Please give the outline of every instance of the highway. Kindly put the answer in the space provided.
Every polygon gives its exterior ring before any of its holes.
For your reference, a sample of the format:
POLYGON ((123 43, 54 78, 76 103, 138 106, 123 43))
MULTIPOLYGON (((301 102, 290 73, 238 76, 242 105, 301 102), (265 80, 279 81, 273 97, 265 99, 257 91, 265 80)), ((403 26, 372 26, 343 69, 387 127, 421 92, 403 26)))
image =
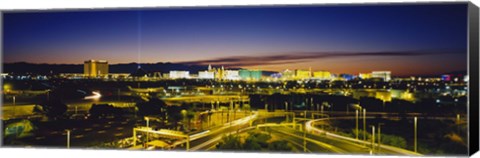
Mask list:
MULTIPOLYGON (((305 137, 307 152, 310 151, 316 153, 331 153, 348 154, 352 153, 359 154, 365 154, 369 153, 369 149, 367 147, 346 141, 338 140, 326 137, 318 136, 306 133, 305 137)), ((270 133, 278 135, 293 144, 303 144, 304 140, 304 134, 303 132, 286 127, 282 127, 266 127, 265 129, 270 133)))
MULTIPOLYGON (((422 154, 420 154, 407 150, 385 145, 382 145, 380 151, 375 151, 372 153, 369 142, 360 141, 355 139, 337 135, 332 133, 329 133, 320 129, 316 128, 311 125, 314 121, 319 121, 322 119, 317 119, 304 122, 307 130, 304 137, 304 132, 299 130, 284 126, 278 123, 273 123, 261 124, 255 125, 260 127, 259 129, 266 131, 287 141, 299 152, 304 152, 303 147, 304 139, 305 137, 306 147, 306 152, 313 153, 327 153, 350 154, 369 154, 392 155, 413 155, 417 156, 422 154)), ((255 129, 255 126, 251 127, 244 125, 237 124, 237 126, 229 126, 212 131, 202 137, 192 141, 191 142, 191 151, 202 150, 207 150, 211 149, 220 141, 222 136, 226 134, 236 134, 255 129)), ((265 117, 263 114, 258 117, 265 117)), ((302 124, 302 122, 298 122, 298 124, 302 124)))
MULTIPOLYGON (((363 144, 367 146, 371 146, 372 144, 371 142, 359 140, 353 138, 342 136, 329 132, 325 131, 314 126, 313 127, 314 122, 323 121, 327 120, 328 119, 336 119, 334 118, 321 118, 323 119, 319 119, 311 120, 306 122, 305 125, 306 130, 310 133, 314 133, 319 136, 324 135, 325 137, 329 137, 336 140, 342 140, 346 142, 356 143, 361 144, 363 144)), ((381 152, 377 154, 388 155, 404 155, 417 156, 421 156, 421 154, 411 151, 408 150, 382 144, 381 147, 381 152)), ((373 143, 373 145, 378 146, 378 144, 377 143, 373 143)), ((341 119, 345 119, 343 116, 341 119)))

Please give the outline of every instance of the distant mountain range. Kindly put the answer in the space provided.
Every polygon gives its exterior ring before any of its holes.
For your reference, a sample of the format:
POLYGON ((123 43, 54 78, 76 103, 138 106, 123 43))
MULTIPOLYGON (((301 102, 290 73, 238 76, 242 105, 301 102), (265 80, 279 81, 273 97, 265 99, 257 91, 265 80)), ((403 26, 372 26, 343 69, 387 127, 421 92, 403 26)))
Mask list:
MULTIPOLYGON (((83 73, 84 65, 82 64, 37 64, 22 62, 15 63, 7 63, 3 64, 3 73, 9 73, 24 74, 28 73, 37 74, 47 74, 70 73, 83 73)), ((194 75, 200 71, 208 70, 208 66, 198 65, 191 65, 171 63, 140 63, 142 64, 134 63, 127 63, 125 64, 113 64, 109 65, 109 73, 132 73, 136 71, 139 66, 148 73, 152 72, 156 72, 167 73, 173 70, 188 71, 194 75)), ((265 71, 263 75, 268 75, 276 72, 265 71)), ((228 69, 237 70, 241 68, 230 68, 228 69)), ((221 67, 219 66, 213 66, 216 67, 221 67)))
MULTIPOLYGON (((35 64, 23 62, 19 62, 15 63, 9 63, 3 64, 3 73, 17 73, 21 74, 28 73, 38 74, 42 74, 73 73, 83 73, 84 65, 82 64, 35 64)), ((189 71, 192 73, 196 73, 199 71, 207 70, 208 66, 189 65, 169 63, 141 63, 143 64, 133 63, 128 63, 124 64, 113 64, 109 65, 109 73, 132 73, 137 70, 139 65, 141 66, 141 68, 148 72, 160 72, 164 73, 172 70, 176 70, 189 71)))
MULTIPOLYGON (((24 74, 28 73, 45 75, 44 74, 72 73, 83 73, 84 64, 37 64, 22 62, 15 63, 7 63, 3 64, 3 73, 7 73, 24 74)), ((168 63, 142 63, 140 64, 136 63, 114 64, 109 65, 109 73, 132 73, 136 71, 140 65, 142 69, 149 73, 154 72, 168 73, 168 72, 173 70, 188 71, 193 74, 196 74, 200 71, 208 70, 208 66, 200 65, 191 65, 171 63, 167 62, 168 63)), ((461 74, 463 75, 468 74, 466 70, 461 71, 447 72, 442 74, 461 74)), ((269 75, 277 72, 273 71, 262 71, 263 75, 269 75)), ((437 77, 442 73, 437 75, 416 75, 423 77, 437 77)), ((227 68, 233 70, 237 70, 241 68, 227 68)), ((216 67, 221 67, 219 66, 213 66, 216 67)))

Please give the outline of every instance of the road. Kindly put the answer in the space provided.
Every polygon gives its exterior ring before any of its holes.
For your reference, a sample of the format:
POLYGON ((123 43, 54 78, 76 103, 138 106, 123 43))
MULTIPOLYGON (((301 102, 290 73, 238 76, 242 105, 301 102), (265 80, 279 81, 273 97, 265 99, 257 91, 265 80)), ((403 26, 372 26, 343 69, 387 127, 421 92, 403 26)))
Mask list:
MULTIPOLYGON (((370 142, 359 140, 352 138, 339 135, 333 133, 327 132, 314 126, 313 127, 314 122, 324 121, 330 119, 336 119, 334 118, 321 118, 323 119, 319 119, 311 120, 306 122, 305 125, 306 130, 310 132, 310 133, 314 133, 319 136, 324 135, 325 137, 329 137, 334 139, 337 140, 342 140, 346 142, 362 144, 366 146, 370 146, 372 145, 370 142)), ((388 155, 392 154, 393 155, 407 155, 420 156, 421 154, 411 151, 408 150, 395 147, 386 145, 381 145, 381 149, 379 154, 388 155)), ((348 117, 341 117, 341 119, 349 118, 352 119, 356 119, 353 117, 354 118, 348 117)), ((376 146, 378 146, 378 144, 376 143, 372 143, 376 146)))
MULTIPOLYGON (((315 153, 330 153, 351 154, 365 154, 369 153, 369 148, 351 142, 334 139, 327 137, 305 133, 305 137, 307 152, 309 151, 315 153)), ((267 127, 264 129, 270 133, 278 135, 282 138, 294 144, 303 144, 304 133, 303 132, 286 127, 267 127)))
MULTIPOLYGON (((258 113, 254 112, 253 115, 227 123, 220 127, 208 130, 208 132, 201 135, 190 136, 190 143, 191 149, 189 149, 193 151, 198 150, 207 150, 211 148, 226 134, 231 133, 235 133, 240 132, 241 129, 245 130, 244 129, 250 126, 250 121, 254 120, 258 117, 258 113)), ((184 146, 174 149, 181 149, 185 150, 184 146)))

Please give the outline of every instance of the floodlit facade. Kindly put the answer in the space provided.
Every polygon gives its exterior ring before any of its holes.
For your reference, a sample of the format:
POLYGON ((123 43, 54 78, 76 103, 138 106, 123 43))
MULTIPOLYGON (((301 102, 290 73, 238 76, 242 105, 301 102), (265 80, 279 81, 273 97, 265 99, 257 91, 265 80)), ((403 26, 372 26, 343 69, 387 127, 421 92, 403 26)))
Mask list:
POLYGON ((307 70, 296 70, 295 73, 295 78, 298 79, 302 79, 300 80, 305 79, 309 79, 311 76, 311 71, 307 70))
POLYGON ((169 78, 172 79, 188 78, 190 78, 190 76, 189 71, 170 71, 169 74, 169 78))
POLYGON ((313 72, 313 78, 323 80, 331 80, 333 78, 331 73, 327 71, 315 71, 317 72, 313 72))
POLYGON ((374 78, 380 78, 384 80, 385 81, 390 81, 391 79, 391 72, 389 71, 374 71, 371 73, 371 77, 374 78))
POLYGON ((215 80, 216 79, 220 80, 224 79, 225 75, 225 70, 223 66, 219 69, 211 69, 210 65, 209 67, 209 71, 213 71, 214 73, 215 80))
POLYGON ((241 79, 240 74, 239 76, 239 71, 235 70, 225 70, 224 73, 224 78, 228 80, 237 80, 241 79))
POLYGON ((359 73, 358 77, 361 79, 368 79, 372 78, 372 74, 370 73, 359 73))
POLYGON ((198 78, 201 79, 214 79, 215 77, 215 73, 211 71, 200 71, 198 75, 198 78))
POLYGON ((242 80, 260 80, 262 76, 262 71, 258 70, 247 70, 243 69, 239 71, 239 74, 242 80))
POLYGON ((104 77, 108 75, 109 71, 109 66, 107 61, 105 60, 88 60, 84 62, 84 76, 87 77, 104 77))
POLYGON ((295 78, 295 72, 288 69, 287 69, 281 73, 281 75, 282 79, 287 80, 291 80, 295 78))

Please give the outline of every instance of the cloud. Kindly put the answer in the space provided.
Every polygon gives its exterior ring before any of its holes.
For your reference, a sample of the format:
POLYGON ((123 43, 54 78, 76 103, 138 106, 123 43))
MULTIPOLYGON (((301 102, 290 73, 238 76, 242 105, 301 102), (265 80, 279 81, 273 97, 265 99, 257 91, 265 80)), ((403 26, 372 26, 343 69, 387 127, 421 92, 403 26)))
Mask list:
POLYGON ((244 67, 249 66, 272 65, 276 65, 296 63, 304 62, 313 60, 333 58, 361 57, 368 56, 386 57, 389 56, 414 56, 433 55, 437 55, 440 53, 422 52, 291 52, 289 53, 285 53, 278 55, 256 56, 236 56, 217 58, 204 60, 200 60, 180 62, 178 62, 182 64, 193 65, 222 65, 226 67, 244 67))

